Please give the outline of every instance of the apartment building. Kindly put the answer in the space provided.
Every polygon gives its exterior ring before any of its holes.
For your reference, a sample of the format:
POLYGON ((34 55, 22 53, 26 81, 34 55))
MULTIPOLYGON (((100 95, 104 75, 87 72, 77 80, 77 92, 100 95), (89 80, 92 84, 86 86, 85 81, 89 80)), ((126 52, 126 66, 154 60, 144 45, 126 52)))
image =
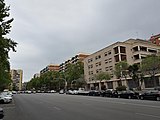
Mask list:
POLYGON ((18 70, 12 69, 11 72, 11 79, 13 82, 13 83, 12 87, 17 90, 22 90, 22 84, 23 74, 23 70, 19 69, 18 70))
POLYGON ((33 78, 39 78, 41 76, 39 75, 41 74, 37 73, 33 75, 33 78))
POLYGON ((48 65, 40 71, 40 75, 41 75, 47 72, 52 71, 59 71, 59 67, 60 69, 59 65, 54 64, 50 64, 48 65))
MULTIPOLYGON (((119 85, 120 79, 117 79, 115 75, 114 74, 115 66, 118 62, 123 61, 127 61, 128 64, 131 65, 135 63, 140 64, 143 58, 144 58, 148 55, 154 54, 158 54, 160 51, 160 46, 158 46, 150 42, 145 40, 135 39, 130 39, 123 42, 117 42, 102 49, 92 54, 84 59, 84 69, 85 79, 88 85, 88 88, 95 87, 99 87, 99 90, 102 84, 105 84, 107 88, 111 89, 115 89, 119 85), (96 80, 94 76, 101 71, 106 72, 107 72, 111 75, 111 79, 109 80, 104 80, 100 82, 101 81, 96 80)), ((129 79, 128 77, 127 81, 123 78, 121 78, 122 84, 122 85, 126 85, 129 88, 134 87, 133 82, 130 77, 129 79)), ((142 86, 145 87, 145 85, 142 86)))
POLYGON ((158 35, 152 35, 149 40, 153 43, 160 46, 160 34, 156 34, 158 35))
POLYGON ((72 57, 64 62, 60 64, 60 72, 64 72, 67 68, 67 65, 70 64, 76 64, 79 60, 81 63, 84 59, 85 58, 89 56, 88 54, 80 53, 72 57))

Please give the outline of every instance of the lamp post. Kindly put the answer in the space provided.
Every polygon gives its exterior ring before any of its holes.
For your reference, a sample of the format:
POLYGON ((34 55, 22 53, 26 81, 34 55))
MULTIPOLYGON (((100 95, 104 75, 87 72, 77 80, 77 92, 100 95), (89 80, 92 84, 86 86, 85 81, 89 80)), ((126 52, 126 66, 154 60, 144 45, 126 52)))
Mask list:
POLYGON ((64 91, 65 89, 65 93, 67 89, 67 83, 66 79, 62 78, 58 78, 64 80, 65 84, 64 91))
POLYGON ((76 82, 76 80, 72 80, 71 83, 71 89, 72 87, 73 82, 76 82))

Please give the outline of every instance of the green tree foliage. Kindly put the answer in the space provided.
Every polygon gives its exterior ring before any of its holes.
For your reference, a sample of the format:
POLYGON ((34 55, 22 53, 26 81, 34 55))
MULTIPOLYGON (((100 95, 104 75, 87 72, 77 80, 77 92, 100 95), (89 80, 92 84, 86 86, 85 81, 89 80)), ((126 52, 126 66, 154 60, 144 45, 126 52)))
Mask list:
POLYGON ((116 90, 119 91, 125 91, 127 87, 123 85, 124 86, 120 86, 116 87, 116 90))
POLYGON ((139 69, 139 65, 135 64, 132 64, 134 65, 130 65, 128 68, 128 71, 129 75, 135 83, 137 88, 139 85, 139 73, 140 75, 139 69))
POLYGON ((11 81, 10 78, 10 64, 8 58, 9 60, 9 56, 8 54, 10 50, 14 51, 14 52, 16 51, 15 48, 17 44, 17 43, 12 40, 11 39, 6 37, 6 35, 10 33, 11 25, 10 25, 13 20, 13 18, 9 19, 6 18, 8 18, 10 14, 9 13, 10 7, 5 4, 4 0, 0 0, 0 90, 4 89, 11 81))
POLYGON ((114 72, 117 77, 118 78, 123 77, 127 78, 126 77, 128 73, 128 66, 129 66, 127 62, 126 61, 122 61, 118 63, 115 65, 115 71, 114 72))
POLYGON ((121 79, 124 78, 125 78, 125 81, 127 79, 128 71, 128 66, 129 66, 127 62, 125 61, 121 61, 115 65, 115 69, 114 73, 116 76, 116 77, 120 79, 119 86, 122 86, 122 82, 121 79))
POLYGON ((106 72, 100 72, 96 75, 95 76, 96 80, 101 80, 99 81, 106 80, 110 80, 111 78, 110 74, 106 72))
POLYGON ((62 86, 61 84, 62 82, 60 78, 59 80, 60 76, 59 72, 54 71, 50 71, 42 75, 38 78, 32 78, 27 84, 27 89, 32 90, 32 89, 41 90, 53 90, 51 89, 57 90, 62 86))
POLYGON ((156 86, 155 75, 160 72, 160 56, 153 55, 149 55, 151 56, 148 56, 144 59, 142 60, 141 65, 141 70, 144 75, 151 75, 151 80, 152 78, 154 82, 154 86, 156 86))
POLYGON ((84 66, 82 62, 78 62, 75 64, 68 64, 67 69, 65 73, 66 78, 68 83, 70 83, 74 80, 76 80, 80 78, 82 78, 80 77, 84 74, 84 70, 83 66, 84 66))
POLYGON ((61 72, 51 71, 46 73, 42 75, 38 78, 34 78, 29 81, 27 85, 27 89, 31 89, 30 90, 34 88, 37 90, 49 90, 53 89, 56 90, 62 89, 66 87, 65 84, 66 84, 65 82, 66 80, 68 84, 68 88, 70 84, 71 87, 71 83, 74 79, 75 80, 75 84, 77 88, 80 87, 84 86, 86 83, 84 79, 83 64, 82 62, 79 62, 75 64, 69 64, 67 67, 67 68, 66 72, 63 72, 59 73, 61 72))

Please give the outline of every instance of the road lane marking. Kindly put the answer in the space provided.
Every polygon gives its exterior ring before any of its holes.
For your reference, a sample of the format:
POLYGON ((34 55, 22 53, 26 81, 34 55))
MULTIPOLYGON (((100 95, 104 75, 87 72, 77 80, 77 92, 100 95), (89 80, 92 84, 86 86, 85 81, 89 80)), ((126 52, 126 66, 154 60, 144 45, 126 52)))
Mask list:
POLYGON ((60 108, 55 106, 54 109, 58 110, 58 111, 62 110, 60 108))
POLYGON ((135 114, 143 116, 155 118, 159 118, 160 120, 160 116, 153 115, 149 114, 137 113, 135 113, 135 114))
POLYGON ((133 103, 129 103, 121 102, 112 101, 104 100, 99 100, 95 99, 97 100, 93 99, 86 99, 90 101, 100 102, 104 102, 113 103, 127 105, 137 106, 144 107, 148 107, 160 109, 160 106, 149 105, 145 105, 133 103))

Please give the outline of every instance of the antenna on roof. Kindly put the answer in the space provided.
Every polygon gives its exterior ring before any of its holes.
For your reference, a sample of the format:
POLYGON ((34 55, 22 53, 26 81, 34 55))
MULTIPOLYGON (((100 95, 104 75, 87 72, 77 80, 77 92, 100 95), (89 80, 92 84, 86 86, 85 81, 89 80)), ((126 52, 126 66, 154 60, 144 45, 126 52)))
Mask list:
POLYGON ((136 32, 137 40, 138 38, 138 32, 136 32))

